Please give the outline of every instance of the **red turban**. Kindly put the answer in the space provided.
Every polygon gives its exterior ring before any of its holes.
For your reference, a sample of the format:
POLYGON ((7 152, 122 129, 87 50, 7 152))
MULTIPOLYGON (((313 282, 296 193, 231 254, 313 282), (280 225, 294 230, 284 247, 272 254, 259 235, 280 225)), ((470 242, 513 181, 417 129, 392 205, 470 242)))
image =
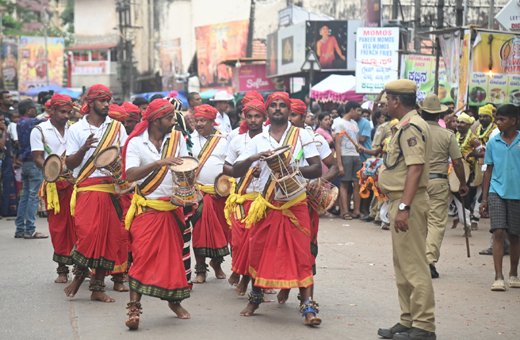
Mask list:
POLYGON ((85 97, 85 101, 87 101, 83 105, 80 110, 80 113, 85 114, 83 115, 88 114, 90 109, 89 108, 88 103, 90 103, 96 100, 102 100, 106 99, 109 100, 111 99, 113 95, 112 91, 107 87, 101 84, 97 84, 90 87, 87 96, 85 97))
POLYGON ((307 106, 306 105, 302 100, 298 99, 291 99, 291 111, 297 113, 301 115, 305 115, 306 113, 307 106))
POLYGON ((121 122, 124 123, 128 117, 129 116, 124 108, 120 106, 115 104, 111 104, 109 107, 108 116, 113 119, 121 122))
MULTIPOLYGON (((196 106, 194 112, 194 116, 197 117, 203 117, 211 120, 215 120, 218 113, 218 111, 213 107, 209 105, 205 104, 204 105, 196 106)), ((219 125, 215 122, 214 122, 213 126, 217 126, 219 125)))
POLYGON ((170 102, 164 99, 156 99, 150 103, 147 109, 142 115, 142 121, 134 127, 134 131, 130 134, 126 140, 123 150, 122 155, 122 165, 123 179, 126 179, 126 155, 127 147, 129 142, 133 137, 141 135, 148 127, 150 122, 167 116, 174 113, 174 109, 170 102))
POLYGON ((263 104, 264 100, 264 99, 262 95, 256 91, 251 91, 247 92, 241 101, 242 106, 246 106, 247 103, 253 100, 257 100, 262 102, 263 104))
POLYGON ((67 108, 71 109, 73 108, 73 104, 71 99, 69 96, 65 95, 58 94, 54 94, 52 98, 51 97, 51 101, 45 104, 48 109, 67 109, 67 108))
MULTIPOLYGON (((266 117, 266 110, 265 106, 262 101, 261 101, 254 99, 250 101, 244 106, 243 111, 244 115, 246 115, 250 112, 252 111, 256 111, 260 113, 265 119, 266 117)), ((245 119, 241 124, 239 130, 239 134, 243 134, 247 132, 248 128, 247 124, 245 119)))
POLYGON ((141 111, 138 106, 128 102, 124 102, 121 107, 125 110, 128 115, 128 117, 126 118, 133 120, 137 122, 139 121, 139 115, 141 112, 141 111))
POLYGON ((268 96, 268 97, 265 105, 266 109, 266 111, 272 102, 280 99, 284 101, 290 110, 291 110, 291 99, 289 98, 289 94, 285 92, 275 92, 268 96))

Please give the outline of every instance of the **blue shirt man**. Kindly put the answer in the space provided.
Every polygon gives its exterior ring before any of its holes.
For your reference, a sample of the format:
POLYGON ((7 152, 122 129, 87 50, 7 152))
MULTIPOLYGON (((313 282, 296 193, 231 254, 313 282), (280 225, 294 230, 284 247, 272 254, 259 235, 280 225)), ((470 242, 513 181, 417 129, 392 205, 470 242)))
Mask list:
MULTIPOLYGON (((370 122, 365 118, 364 117, 360 117, 360 118, 357 122, 359 131, 358 132, 358 136, 360 141, 365 137, 364 141, 360 143, 365 149, 370 150, 372 146, 371 127, 370 122)), ((369 158, 372 156, 362 153, 364 154, 360 154, 361 161, 364 162, 369 158)))
POLYGON ((485 164, 489 165, 493 165, 493 170, 491 179, 489 193, 495 193, 504 199, 520 200, 520 193, 518 189, 520 186, 520 176, 517 175, 520 168, 520 133, 513 142, 509 146, 502 138, 500 133, 489 140, 486 146, 485 160, 485 164))

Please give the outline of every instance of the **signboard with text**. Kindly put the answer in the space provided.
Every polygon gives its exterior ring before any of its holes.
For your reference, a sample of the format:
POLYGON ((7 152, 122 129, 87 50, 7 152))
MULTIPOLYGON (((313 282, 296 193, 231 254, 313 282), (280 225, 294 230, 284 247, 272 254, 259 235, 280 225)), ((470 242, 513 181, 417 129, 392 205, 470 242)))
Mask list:
POLYGON ((398 66, 399 62, 398 58, 399 40, 399 28, 362 28, 357 29, 356 78, 356 93, 363 94, 372 94, 379 93, 384 87, 386 83, 398 79, 398 66))
POLYGON ((275 78, 266 78, 266 64, 254 64, 252 65, 243 65, 239 68, 234 68, 233 85, 233 92, 239 92, 256 91, 260 92, 265 91, 279 91, 283 90, 285 84, 286 89, 290 86, 288 77, 285 82, 275 83, 275 78), (236 81, 237 75, 238 71, 238 85, 236 81))

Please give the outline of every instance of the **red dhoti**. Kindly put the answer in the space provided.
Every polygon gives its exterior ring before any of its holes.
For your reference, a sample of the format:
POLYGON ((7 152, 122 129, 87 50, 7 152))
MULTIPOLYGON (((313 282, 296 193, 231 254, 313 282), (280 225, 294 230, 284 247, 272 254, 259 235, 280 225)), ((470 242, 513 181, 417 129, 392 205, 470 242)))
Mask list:
MULTIPOLYGON (((50 236, 54 249, 53 260, 59 264, 70 265, 72 264, 71 252, 77 240, 74 222, 74 218, 71 214, 70 206, 70 202, 73 190, 73 186, 65 181, 56 181, 56 186, 59 199, 60 211, 58 214, 54 214, 54 209, 47 210, 50 236)), ((47 206, 47 200, 45 195, 45 196, 46 208, 47 206)))
MULTIPOLYGON (((311 239, 312 227, 307 206, 306 199, 286 210, 270 210, 265 218, 255 224, 251 228, 249 258, 249 273, 255 281, 255 285, 264 288, 273 288, 288 289, 302 287, 306 288, 313 284, 313 274, 312 267, 314 259, 311 253, 309 244, 311 239)), ((276 202, 272 205, 280 206, 287 202, 276 202)))
MULTIPOLYGON (((121 221, 120 217, 122 213, 119 203, 114 195, 105 192, 95 191, 85 191, 77 193, 77 198, 75 212, 75 221, 77 237, 77 243, 71 254, 74 263, 84 267, 104 269, 111 271, 114 267, 121 241, 121 221)), ((78 186, 79 188, 102 184, 106 184, 110 182, 109 178, 103 177, 101 178, 90 178, 84 181, 78 186)))
POLYGON ((119 201, 121 206, 122 212, 122 220, 120 224, 121 230, 121 241, 120 246, 118 251, 114 268, 111 272, 106 274, 117 274, 124 273, 128 269, 129 265, 129 256, 130 248, 129 235, 124 222, 129 208, 132 200, 133 194, 129 193, 120 196, 119 201))
POLYGON ((185 227, 182 207, 171 211, 158 211, 149 209, 144 213, 134 218, 130 230, 130 238, 132 245, 133 262, 129 272, 130 288, 136 292, 169 301, 179 301, 189 297, 189 289, 182 255, 184 246, 183 235, 185 227))
MULTIPOLYGON (((236 218, 234 213, 231 217, 232 227, 231 225, 232 237, 231 245, 232 261, 232 271, 239 275, 249 275, 249 245, 250 229, 245 227, 245 224, 236 218)), ((252 203, 252 201, 246 201, 243 204, 244 216, 247 216, 252 203)))
POLYGON ((225 217, 224 213, 226 198, 213 198, 210 194, 205 194, 203 199, 200 203, 191 219, 193 230, 192 243, 195 256, 202 256, 212 258, 221 257, 229 255, 228 243, 231 237, 231 231, 225 217))

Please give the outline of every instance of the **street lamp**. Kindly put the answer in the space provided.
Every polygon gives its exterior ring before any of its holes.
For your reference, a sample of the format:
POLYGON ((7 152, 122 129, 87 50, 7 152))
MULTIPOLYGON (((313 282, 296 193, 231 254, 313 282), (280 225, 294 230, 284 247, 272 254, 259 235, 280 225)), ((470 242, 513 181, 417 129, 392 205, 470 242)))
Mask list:
POLYGON ((313 50, 310 50, 307 55, 304 64, 302 65, 301 70, 306 73, 309 73, 309 97, 311 105, 312 107, 312 103, 311 90, 314 76, 314 72, 321 72, 321 66, 315 53, 313 50))

